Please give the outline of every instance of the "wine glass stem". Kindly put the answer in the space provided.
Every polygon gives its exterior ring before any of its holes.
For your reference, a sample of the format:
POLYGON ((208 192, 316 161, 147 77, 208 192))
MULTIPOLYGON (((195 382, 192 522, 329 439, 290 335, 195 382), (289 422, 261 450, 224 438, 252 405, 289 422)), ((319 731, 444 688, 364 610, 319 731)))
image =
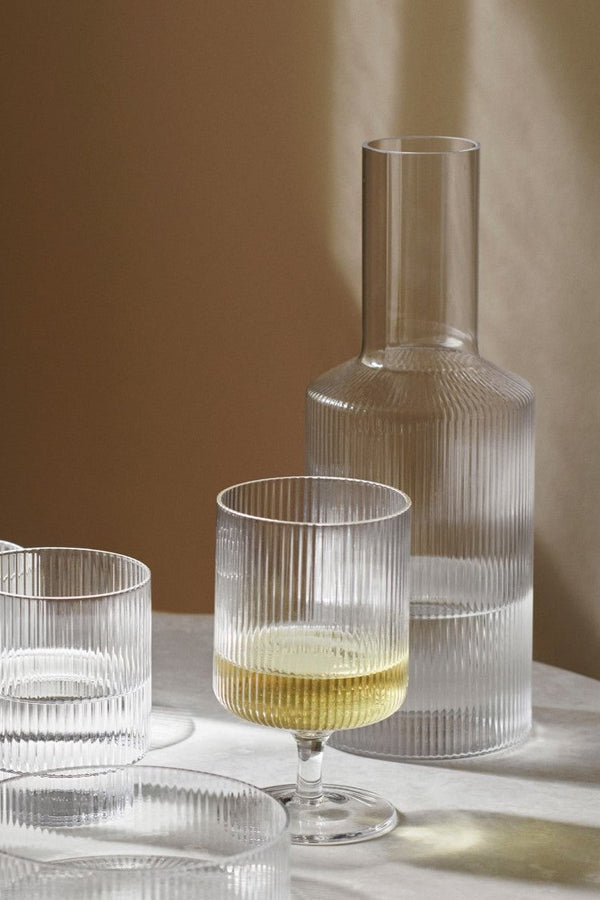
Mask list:
POLYGON ((298 760, 298 765, 296 787, 296 792, 299 802, 310 805, 317 805, 323 800, 322 779, 322 761, 324 748, 329 736, 328 734, 308 735, 296 733, 294 736, 297 742, 298 760))

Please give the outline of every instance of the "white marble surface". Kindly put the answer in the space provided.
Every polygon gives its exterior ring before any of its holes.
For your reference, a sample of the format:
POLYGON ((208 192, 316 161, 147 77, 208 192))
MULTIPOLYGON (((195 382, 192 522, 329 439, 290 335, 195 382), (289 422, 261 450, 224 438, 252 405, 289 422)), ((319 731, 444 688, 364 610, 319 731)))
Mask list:
MULTIPOLYGON (((440 764, 408 764, 359 758, 328 747, 325 757, 325 780, 363 786, 383 794, 395 803, 403 818, 397 830, 378 840, 337 847, 292 847, 293 900, 471 900, 509 900, 600 896, 600 682, 569 672, 534 663, 534 729, 530 740, 520 748, 471 760, 440 764)), ((233 776, 262 786, 294 780, 296 751, 290 735, 238 720, 218 705, 211 687, 212 617, 154 613, 154 708, 150 751, 143 762, 193 768, 233 776)))

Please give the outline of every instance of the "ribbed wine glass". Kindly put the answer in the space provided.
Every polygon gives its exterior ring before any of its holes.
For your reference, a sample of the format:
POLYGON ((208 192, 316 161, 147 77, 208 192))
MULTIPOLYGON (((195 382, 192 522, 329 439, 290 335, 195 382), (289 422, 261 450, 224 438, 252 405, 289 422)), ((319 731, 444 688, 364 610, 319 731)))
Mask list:
POLYGON ((321 765, 324 746, 333 731, 366 725, 384 719, 399 708, 407 691, 408 599, 406 584, 410 537, 410 500, 402 491, 378 483, 346 478, 297 476, 252 481, 225 489, 217 498, 214 688, 218 700, 238 717, 293 732, 298 748, 298 782, 266 789, 289 809, 293 842, 327 844, 364 840, 389 831, 397 822, 395 807, 379 796, 351 787, 321 785, 321 765))

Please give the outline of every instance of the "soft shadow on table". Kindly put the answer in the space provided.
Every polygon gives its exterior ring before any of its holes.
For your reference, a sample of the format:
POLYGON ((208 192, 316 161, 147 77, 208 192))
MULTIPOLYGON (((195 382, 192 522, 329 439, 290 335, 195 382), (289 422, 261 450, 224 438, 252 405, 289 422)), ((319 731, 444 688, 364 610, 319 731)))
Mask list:
POLYGON ((182 743, 194 733, 194 721, 183 711, 173 708, 152 707, 150 719, 150 730, 148 750, 156 750, 182 743))
POLYGON ((498 775, 600 785, 600 714, 589 710, 540 707, 533 707, 533 733, 524 743, 512 749, 468 759, 419 762, 419 765, 458 769, 498 775))
POLYGON ((324 883, 322 879, 316 880, 300 875, 296 876, 293 872, 291 896, 292 900, 373 900, 373 894, 351 889, 344 885, 328 884, 324 883))
POLYGON ((426 868, 532 882, 566 885, 600 891, 600 829, 530 817, 464 810, 412 813, 403 817, 400 825, 385 841, 386 856, 389 860, 426 868))

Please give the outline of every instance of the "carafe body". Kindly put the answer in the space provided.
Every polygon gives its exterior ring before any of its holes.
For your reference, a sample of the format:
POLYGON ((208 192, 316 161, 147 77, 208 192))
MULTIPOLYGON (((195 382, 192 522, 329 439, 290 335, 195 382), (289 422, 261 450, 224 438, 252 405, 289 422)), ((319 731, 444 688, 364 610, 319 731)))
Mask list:
POLYGON ((361 355, 316 378, 308 388, 306 404, 306 460, 310 474, 354 476, 391 484, 404 490, 413 500, 411 563, 410 670, 408 696, 402 709, 383 723, 335 735, 332 744, 349 751, 390 758, 441 758, 473 755, 511 746, 527 736, 531 723, 532 589, 534 396, 527 382, 481 358, 477 350, 476 315, 478 145, 458 138, 400 138, 368 143, 363 150, 363 275, 364 335, 361 355))

